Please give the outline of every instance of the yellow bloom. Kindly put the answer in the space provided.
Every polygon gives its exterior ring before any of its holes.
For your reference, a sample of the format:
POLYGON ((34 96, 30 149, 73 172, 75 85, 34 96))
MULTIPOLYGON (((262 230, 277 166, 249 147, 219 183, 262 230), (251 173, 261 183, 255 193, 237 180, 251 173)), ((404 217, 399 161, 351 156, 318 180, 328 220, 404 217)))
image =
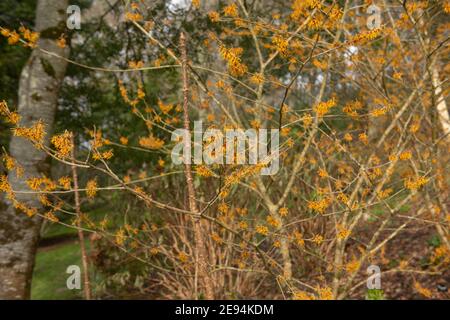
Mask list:
POLYGON ((428 289, 423 287, 416 281, 414 282, 414 286, 416 290, 416 291, 422 295, 427 298, 431 298, 432 296, 432 292, 428 289))
POLYGON ((21 118, 19 114, 16 112, 11 112, 6 102, 7 101, 0 101, 0 115, 4 116, 6 117, 6 121, 13 124, 13 125, 17 125, 19 122, 21 118))
POLYGON ((264 78, 262 74, 258 73, 256 74, 254 74, 250 79, 251 82, 258 85, 264 82, 264 78))
POLYGON ((68 190, 71 188, 71 178, 64 176, 66 177, 61 177, 58 181, 62 188, 68 190))
POLYGON ((3 159, 5 164, 6 169, 9 171, 14 169, 16 165, 15 162, 15 160, 10 156, 6 154, 5 154, 3 159))
POLYGON ((113 156, 113 149, 109 149, 108 151, 102 152, 101 157, 106 160, 108 160, 112 158, 113 156))
POLYGON ((324 169, 319 169, 318 172, 319 177, 324 178, 328 176, 328 174, 326 170, 324 169))
POLYGON ((313 65, 320 69, 325 70, 327 67, 328 66, 326 61, 322 61, 322 62, 316 59, 313 60, 313 65))
POLYGON ((248 228, 248 223, 245 221, 240 221, 239 224, 239 228, 243 230, 249 229, 248 228))
POLYGON ((278 212, 279 212, 280 216, 285 217, 283 216, 287 216, 288 212, 288 208, 284 207, 283 207, 281 208, 280 208, 278 212))
POLYGON ((316 244, 319 245, 324 241, 324 240, 323 236, 322 236, 318 234, 316 235, 314 235, 311 241, 316 244))
POLYGON ((347 273, 351 274, 355 272, 359 269, 360 265, 360 263, 357 259, 353 258, 353 260, 347 263, 345 267, 347 273))
POLYGON ((219 212, 224 213, 222 214, 226 214, 228 212, 229 208, 227 204, 223 202, 219 204, 218 207, 219 212))
POLYGON ((313 121, 312 116, 309 114, 307 114, 302 117, 302 121, 305 127, 309 127, 313 121))
POLYGON ((382 29, 380 28, 375 28, 375 29, 367 31, 362 32, 351 37, 350 43, 356 44, 363 43, 374 40, 376 38, 381 34, 382 29))
POLYGON ((342 226, 338 226, 338 230, 337 237, 339 239, 344 239, 348 238, 351 232, 349 230, 345 229, 346 228, 342 226))
POLYGON ((335 106, 336 106, 336 100, 333 98, 328 101, 318 103, 314 108, 314 109, 320 118, 321 117, 328 113, 331 108, 335 106))
POLYGON ((246 73, 247 71, 247 66, 242 63, 240 57, 243 53, 243 49, 239 47, 237 48, 229 48, 229 49, 224 46, 220 46, 219 49, 220 54, 225 61, 226 59, 228 68, 231 74, 235 76, 240 76, 246 73))
POLYGON ((212 11, 208 13, 208 16, 212 23, 213 22, 218 22, 220 20, 220 16, 218 12, 214 11, 212 11))
POLYGON ((150 149, 159 149, 163 147, 164 143, 164 141, 151 135, 152 136, 147 137, 143 137, 139 139, 139 144, 143 147, 150 149))
POLYGON ((86 186, 86 192, 88 197, 91 198, 95 197, 96 194, 98 190, 97 188, 98 188, 96 180, 89 180, 86 186))
POLYGON ((122 136, 121 138, 120 136, 120 143, 124 145, 127 145, 129 140, 128 139, 128 138, 122 136))
POLYGON ((9 30, 5 28, 1 28, 1 32, 0 33, 3 35, 1 36, 8 37, 10 33, 10 32, 9 30))
POLYGON ((387 109, 384 107, 380 108, 378 108, 371 111, 371 115, 375 117, 379 117, 386 114, 387 113, 387 109))
POLYGON ((126 20, 129 21, 135 21, 135 22, 143 20, 143 18, 141 14, 137 13, 127 12, 125 15, 126 20))
POLYGON ((178 255, 178 259, 183 263, 187 263, 188 261, 188 255, 184 252, 180 252, 178 255))
POLYGON ((64 34, 63 34, 58 38, 57 43, 58 47, 63 48, 65 48, 67 44, 66 39, 64 34))
POLYGON ((314 295, 312 295, 304 291, 295 291, 293 294, 293 300, 315 300, 315 299, 314 295))
POLYGON ((238 16, 238 9, 236 5, 234 3, 227 6, 223 9, 225 16, 236 17, 238 16))
POLYGON ((308 208, 323 214, 330 204, 330 200, 327 198, 325 198, 321 200, 311 201, 308 202, 308 208))
POLYGON ((391 188, 387 188, 389 189, 381 190, 377 193, 379 194, 377 194, 380 199, 384 199, 388 197, 393 191, 393 189, 391 188))
POLYGON ((45 218, 52 222, 58 222, 59 220, 53 212, 54 211, 49 211, 44 214, 44 216, 45 218))
POLYGON ((22 27, 19 28, 19 31, 23 34, 23 38, 28 41, 28 46, 32 47, 33 48, 35 47, 37 42, 39 38, 39 33, 35 32, 33 32, 30 30, 22 26, 22 27))
POLYGON ((115 237, 115 243, 120 246, 122 246, 124 244, 126 237, 125 233, 123 229, 120 229, 116 232, 115 237))
POLYGON ((275 47, 277 51, 279 51, 282 56, 286 56, 288 52, 287 50, 288 48, 288 41, 282 37, 277 35, 272 38, 272 43, 275 47))
POLYGON ((72 133, 71 133, 66 130, 63 134, 53 136, 51 140, 51 142, 55 147, 56 151, 56 155, 61 158, 64 158, 69 156, 74 146, 73 147, 72 138, 72 133))
POLYGON ((20 39, 20 35, 15 31, 11 32, 9 34, 8 40, 8 44, 12 45, 17 43, 20 39))
POLYGON ((43 184, 43 179, 41 178, 31 178, 27 180, 26 181, 26 182, 30 189, 36 191, 40 190, 41 184, 43 184))
POLYGON ((8 193, 8 194, 12 192, 12 191, 11 187, 9 183, 6 175, 1 175, 0 178, 0 191, 2 191, 8 193))
POLYGON ((417 190, 423 186, 428 182, 428 179, 425 177, 418 177, 414 179, 413 178, 409 178, 404 181, 404 184, 405 188, 412 190, 417 190))
POLYGON ((302 233, 298 232, 300 231, 295 231, 294 233, 294 237, 297 244, 298 245, 302 247, 303 247, 305 243, 304 244, 304 239, 302 233))
POLYGON ((344 135, 344 140, 349 142, 353 140, 353 136, 352 138, 351 134, 347 133, 344 135))
POLYGON ((216 233, 214 233, 216 232, 212 233, 211 238, 213 241, 219 244, 222 244, 223 243, 223 239, 216 233))
POLYGON ((333 296, 331 288, 327 287, 319 287, 317 290, 319 297, 319 299, 324 300, 332 300, 333 298, 333 296))
POLYGON ((214 173, 207 167, 203 165, 200 165, 196 167, 196 173, 201 176, 204 177, 210 177, 214 175, 214 173))
POLYGON ((13 134, 18 137, 22 137, 27 139, 33 142, 39 147, 42 145, 45 134, 45 128, 44 123, 40 120, 30 127, 19 127, 13 128, 13 134))
POLYGON ((262 235, 267 236, 269 232, 268 228, 267 227, 262 225, 258 225, 256 228, 256 232, 262 235))
POLYGON ((276 228, 278 228, 281 224, 281 222, 277 219, 274 217, 270 215, 269 214, 266 218, 267 223, 272 226, 276 228))
POLYGON ((128 65, 131 69, 139 69, 144 67, 144 62, 142 61, 130 61, 129 60, 128 65))
POLYGON ((168 114, 173 108, 173 105, 170 104, 166 105, 161 101, 158 101, 158 105, 160 109, 164 114, 168 114))
POLYGON ((413 154, 409 151, 406 151, 402 153, 399 156, 400 160, 407 160, 411 159, 412 155, 413 154))
POLYGON ((366 133, 363 133, 359 134, 359 140, 365 144, 367 145, 368 143, 368 137, 366 133))
POLYGON ((448 14, 450 14, 450 2, 448 1, 447 1, 442 4, 444 12, 448 14))

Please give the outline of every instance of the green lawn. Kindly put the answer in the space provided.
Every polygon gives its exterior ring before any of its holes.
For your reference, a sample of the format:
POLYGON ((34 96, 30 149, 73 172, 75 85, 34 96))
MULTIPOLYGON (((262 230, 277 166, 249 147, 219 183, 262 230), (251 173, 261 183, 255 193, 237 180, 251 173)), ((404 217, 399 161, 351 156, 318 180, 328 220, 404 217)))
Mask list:
MULTIPOLYGON (((47 299, 51 300, 74 299, 82 299, 82 290, 68 290, 66 284, 66 280, 71 275, 65 272, 70 265, 77 265, 82 267, 81 260, 81 256, 76 229, 72 228, 56 223, 52 223, 46 227, 45 233, 42 239, 55 239, 59 238, 63 241, 62 243, 39 249, 36 258, 34 271, 32 281, 31 298, 37 300, 47 299)), ((103 214, 101 210, 89 212, 89 216, 95 221, 99 221, 103 218, 103 214)), ((86 247, 89 248, 89 241, 86 241, 86 247)), ((71 221, 65 221, 67 224, 71 221)), ((89 235, 85 233, 86 238, 89 235)))
POLYGON ((78 242, 74 242, 72 243, 67 243, 39 251, 36 258, 36 263, 34 271, 32 283, 31 298, 36 300, 45 299, 57 300, 66 299, 80 299, 82 294, 82 290, 69 290, 66 286, 66 280, 71 275, 66 273, 67 267, 71 265, 77 265, 81 267, 81 259, 80 250, 78 242))

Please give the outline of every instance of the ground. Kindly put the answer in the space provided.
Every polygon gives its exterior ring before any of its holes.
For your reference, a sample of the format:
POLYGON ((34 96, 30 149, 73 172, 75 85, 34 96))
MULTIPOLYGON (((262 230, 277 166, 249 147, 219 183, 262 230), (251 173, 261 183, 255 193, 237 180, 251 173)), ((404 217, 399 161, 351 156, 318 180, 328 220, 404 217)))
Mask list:
MULTIPOLYGON (((439 238, 434 227, 427 224, 414 223, 405 231, 391 241, 386 248, 384 258, 374 262, 380 265, 381 271, 390 269, 398 265, 402 261, 408 261, 409 265, 423 273, 390 273, 382 274, 381 281, 384 299, 425 299, 414 287, 415 280, 431 292, 433 299, 450 299, 450 270, 446 270, 443 274, 426 274, 433 270, 426 264, 434 248, 440 245, 439 238)), ((81 299, 82 292, 78 290, 68 290, 66 286, 67 275, 66 270, 69 265, 81 265, 81 256, 76 231, 61 225, 53 224, 45 231, 38 250, 32 285, 32 299, 81 299)), ((364 285, 349 298, 363 299, 367 293, 364 285)), ((364 273, 359 279, 363 280, 364 273)))
POLYGON ((81 290, 68 290, 66 284, 67 277, 71 275, 66 273, 67 267, 71 265, 77 265, 81 267, 81 256, 79 243, 74 230, 57 224, 52 224, 45 232, 39 246, 37 254, 32 282, 31 299, 38 300, 45 299, 54 300, 77 299, 81 299, 81 290))

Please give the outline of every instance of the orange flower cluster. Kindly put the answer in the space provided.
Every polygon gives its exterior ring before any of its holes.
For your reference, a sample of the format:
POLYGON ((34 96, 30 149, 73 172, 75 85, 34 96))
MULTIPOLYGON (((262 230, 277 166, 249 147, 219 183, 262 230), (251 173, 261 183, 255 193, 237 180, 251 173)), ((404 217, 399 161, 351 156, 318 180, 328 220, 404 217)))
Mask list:
POLYGON ((418 190, 428 182, 428 179, 425 177, 418 177, 416 178, 409 178, 404 181, 404 187, 410 190, 418 190))
MULTIPOLYGON (((25 42, 25 46, 27 46, 31 48, 35 48, 37 44, 37 42, 39 38, 39 33, 31 31, 23 26, 19 27, 19 31, 22 35, 23 39, 25 42)), ((19 42, 21 38, 19 32, 18 34, 15 30, 11 31, 5 28, 0 27, 0 31, 3 36, 8 38, 8 44, 13 45, 19 42)))
POLYGON ((56 151, 56 155, 61 158, 64 158, 69 156, 74 146, 73 147, 72 138, 72 133, 66 130, 63 134, 53 136, 51 140, 51 142, 55 147, 56 151))
POLYGON ((11 112, 6 102, 7 101, 1 101, 0 104, 0 115, 6 117, 6 121, 14 125, 17 125, 19 122, 21 117, 20 116, 17 112, 11 112))
POLYGON ((286 57, 288 53, 288 41, 281 36, 277 35, 272 38, 272 43, 275 47, 276 50, 280 52, 280 54, 284 57, 286 57))
POLYGON ((164 145, 164 141, 152 135, 151 135, 147 137, 142 137, 139 139, 139 143, 142 147, 150 149, 159 149, 163 147, 164 145))
POLYGON ((382 28, 375 28, 375 29, 367 31, 362 32, 352 36, 349 42, 352 44, 362 44, 375 39, 381 34, 382 30, 382 28))
POLYGON ((90 198, 94 198, 98 190, 97 180, 89 180, 86 186, 86 193, 89 199, 90 198))
POLYGON ((247 66, 241 62, 241 58, 239 57, 243 54, 243 49, 239 47, 237 48, 231 48, 229 49, 224 46, 220 46, 219 51, 223 59, 227 61, 227 65, 230 73, 234 76, 241 76, 247 72, 247 66))
POLYGON ((334 98, 331 99, 325 102, 321 102, 317 104, 314 108, 315 112, 317 113, 319 117, 321 117, 328 113, 330 109, 336 106, 336 99, 334 98))
POLYGON ((324 199, 313 201, 309 201, 308 204, 308 208, 317 212, 323 214, 330 204, 330 200, 328 198, 324 198, 324 199))
POLYGON ((43 141, 45 134, 45 126, 42 120, 38 120, 34 125, 30 127, 19 127, 13 128, 13 134, 18 137, 22 137, 29 140, 34 143, 37 147, 41 148, 43 143, 43 141))
POLYGON ((256 232, 262 235, 267 236, 269 232, 269 230, 266 226, 260 225, 259 224, 256 228, 256 232))
POLYGON ((203 165, 200 165, 196 167, 196 173, 201 176, 204 177, 210 177, 214 175, 214 173, 207 167, 203 165))
POLYGON ((43 176, 44 177, 35 177, 27 179, 26 182, 30 189, 36 191, 52 191, 56 189, 57 189, 57 184, 53 181, 47 177, 43 176))

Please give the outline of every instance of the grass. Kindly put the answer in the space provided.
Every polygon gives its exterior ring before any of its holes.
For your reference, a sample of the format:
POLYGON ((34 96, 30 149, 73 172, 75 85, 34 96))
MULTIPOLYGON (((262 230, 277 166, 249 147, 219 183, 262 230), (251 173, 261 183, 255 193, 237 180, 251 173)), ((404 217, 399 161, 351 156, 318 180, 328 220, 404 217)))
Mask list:
POLYGON ((33 275, 31 297, 34 300, 55 300, 76 299, 80 299, 82 294, 82 290, 69 290, 66 285, 66 280, 71 275, 65 272, 70 265, 77 265, 81 267, 81 257, 79 245, 76 241, 72 243, 67 243, 39 251, 36 258, 36 263, 33 275))
MULTIPOLYGON (((67 278, 72 274, 66 273, 67 268, 72 265, 82 266, 79 244, 76 237, 71 242, 69 237, 69 241, 65 241, 59 244, 48 247, 38 250, 36 257, 35 266, 32 280, 31 299, 36 300, 69 300, 82 298, 82 290, 69 290, 66 285, 67 278)), ((53 223, 47 226, 43 239, 48 239, 63 238, 66 236, 73 236, 77 234, 76 229, 68 227, 58 223, 53 223)), ((91 211, 88 215, 95 221, 99 221, 103 218, 104 214, 101 210, 96 211, 91 211)), ((89 242, 86 240, 86 247, 89 248, 89 242)), ((67 224, 71 221, 65 221, 67 224)))

